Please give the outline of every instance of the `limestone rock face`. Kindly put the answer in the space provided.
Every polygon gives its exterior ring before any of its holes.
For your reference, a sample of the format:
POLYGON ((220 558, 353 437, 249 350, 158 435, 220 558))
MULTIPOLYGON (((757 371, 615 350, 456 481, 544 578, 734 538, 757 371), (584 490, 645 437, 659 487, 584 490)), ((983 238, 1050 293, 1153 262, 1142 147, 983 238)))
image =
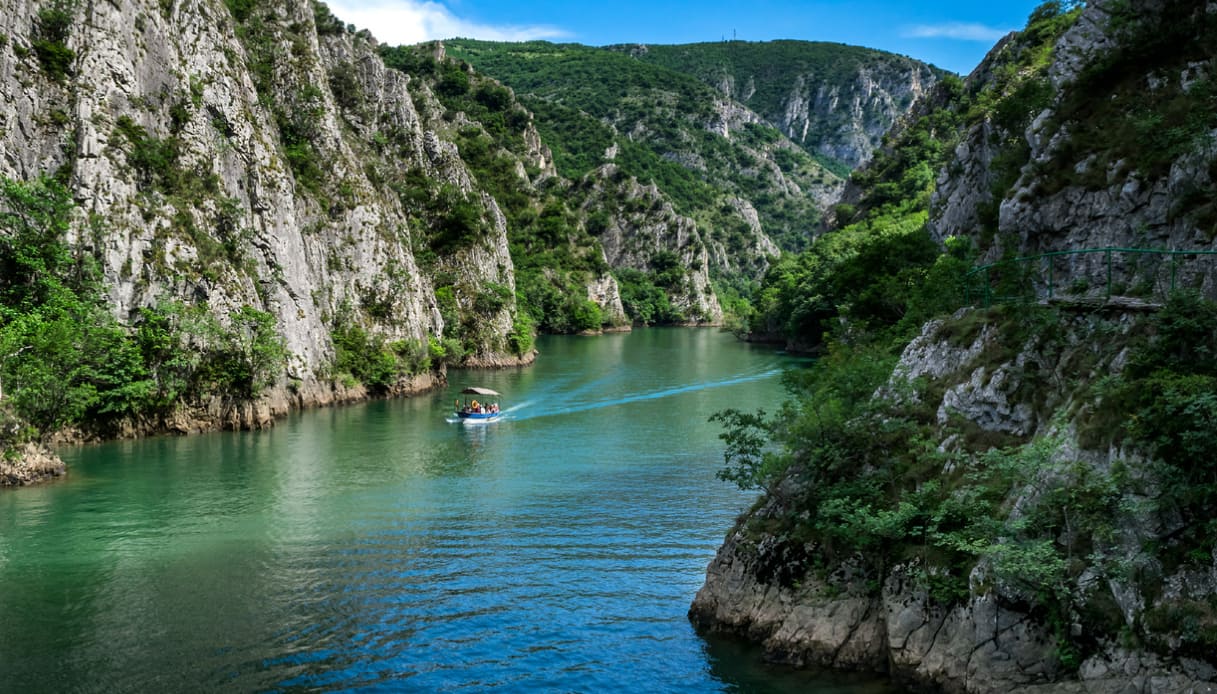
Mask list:
MULTIPOLYGON (((504 218, 495 201, 480 190, 454 145, 426 128, 417 108, 437 109, 426 89, 411 90, 411 77, 385 67, 370 36, 316 25, 313 4, 304 0, 288 0, 253 9, 242 27, 219 0, 185 0, 171 4, 134 0, 76 4, 67 47, 76 53, 68 75, 59 82, 41 68, 31 47, 43 3, 1 0, 0 32, 9 38, 0 49, 0 174, 24 180, 59 170, 66 177, 81 212, 74 243, 99 255, 113 308, 119 320, 130 320, 136 310, 166 300, 205 305, 223 322, 234 309, 248 305, 271 313, 291 355, 287 374, 267 396, 269 412, 334 398, 325 371, 334 354, 330 331, 337 316, 351 317, 385 339, 423 339, 446 334, 432 279, 438 271, 457 284, 457 301, 470 302, 490 283, 515 291, 504 218), (413 174, 453 186, 484 209, 482 236, 424 268, 414 254, 431 219, 384 184, 413 174), (170 147, 173 155, 165 170, 151 170, 135 156, 148 143, 170 147)), ((504 351, 514 312, 514 300, 485 318, 485 333, 474 356, 487 360, 504 351)), ((534 136, 537 166, 552 171, 549 153, 534 136)), ((245 425, 258 425, 265 416, 253 412, 233 415, 245 425)))
POLYGON ((635 179, 622 175, 614 164, 606 164, 593 172, 584 181, 592 188, 584 204, 585 211, 602 210, 609 212, 607 223, 597 236, 610 267, 635 269, 645 271, 653 269, 652 260, 662 253, 673 253, 683 272, 682 284, 667 289, 672 305, 683 312, 693 324, 720 324, 724 315, 710 282, 710 252, 694 220, 677 214, 654 185, 643 186, 635 179))
POLYGON ((822 136, 816 148, 820 153, 856 167, 867 162, 887 131, 935 82, 932 73, 923 65, 902 65, 898 64, 861 66, 845 87, 834 86, 827 88, 819 81, 800 76, 795 80, 785 101, 785 109, 781 119, 781 129, 794 141, 807 145, 813 128, 824 122, 836 124, 822 136))
POLYGON ((931 201, 931 211, 932 219, 929 225, 930 232, 939 243, 948 236, 972 234, 980 227, 979 209, 992 199, 993 176, 992 163, 997 152, 993 144, 995 136, 992 125, 986 121, 965 133, 953 154, 955 166, 940 170, 931 201))
MULTIPOLYGON (((1021 255, 1085 248, 1120 247, 1179 249, 1216 249, 1211 221, 1195 214, 1179 214, 1198 195, 1213 188, 1217 130, 1196 136, 1197 147, 1186 148, 1160 172, 1148 171, 1122 159, 1113 161, 1085 151, 1075 154, 1075 124, 1058 122, 1061 97, 1072 89, 1089 64, 1122 47, 1108 25, 1110 2, 1091 2, 1057 42, 1045 79, 1059 92, 1057 98, 1020 133, 1006 133, 987 120, 966 133, 947 166, 941 171, 931 207, 930 231, 939 239, 949 236, 976 236, 982 225, 976 211, 981 204, 997 203, 996 243, 986 247, 985 260, 993 261, 1006 253, 1021 255), (994 162, 1000 151, 998 143, 1008 138, 1022 141, 1030 154, 1016 181, 1008 190, 995 191, 994 162)), ((1137 76, 1137 92, 1150 99, 1166 93, 1188 93, 1210 67, 1199 63, 1166 73, 1151 69, 1137 76)), ((1106 275, 1104 256, 1069 256, 1053 269, 1062 283, 1073 280, 1093 283, 1106 275)), ((1185 267, 1183 281, 1211 293, 1215 289, 1210 277, 1185 267)), ((1163 10, 1164 3, 1154 1, 1139 6, 1139 12, 1149 17, 1163 10)), ((1117 277, 1132 269, 1135 259, 1115 258, 1117 277)), ((999 44, 991 55, 999 54, 1005 44, 999 44)))
MULTIPOLYGON (((801 560, 817 551, 815 546, 792 547, 768 538, 759 540, 737 527, 707 568, 706 582, 693 600, 688 616, 700 630, 738 635, 763 645, 767 660, 799 667, 822 667, 883 673, 914 688, 948 692, 993 693, 1025 690, 1042 694, 1121 694, 1125 692, 1217 692, 1217 669, 1202 661, 1186 657, 1169 659, 1111 643, 1081 663, 1075 676, 1065 678, 1057 658, 1055 637, 1048 623, 1021 608, 1018 598, 1001 585, 975 592, 967 601, 949 608, 933 601, 917 578, 916 564, 899 565, 890 570, 877 591, 872 586, 877 578, 850 561, 825 578, 806 572, 801 560)), ((1217 589, 1217 575, 1181 572, 1170 579, 1169 584, 1192 592, 1217 589)), ((753 513, 760 518, 783 512, 773 500, 753 513)), ((973 586, 986 584, 983 566, 973 572, 973 586)))
MULTIPOLYGON (((722 93, 755 111, 768 122, 772 123, 795 143, 856 168, 868 162, 885 134, 939 79, 927 65, 895 56, 873 56, 859 61, 846 74, 827 74, 820 69, 790 67, 788 72, 782 69, 784 87, 772 105, 760 101, 757 84, 771 82, 771 77, 750 73, 739 67, 721 67, 722 71, 700 76, 722 93)), ((775 87, 766 84, 770 91, 775 87)))
POLYGON ((6 458, 0 461, 0 487, 11 486, 21 486, 35 484, 63 476, 66 472, 66 466, 54 452, 42 445, 33 443, 26 443, 16 451, 17 455, 11 460, 6 458))
POLYGON ((890 574, 876 594, 865 587, 870 576, 850 564, 824 579, 807 576, 795 585, 759 580, 755 577, 778 560, 772 548, 749 540, 745 532, 737 532, 728 539, 708 568, 707 579, 691 606, 690 617, 698 628, 741 635, 763 644, 768 658, 799 667, 815 666, 888 673, 896 679, 949 692, 1003 692, 1051 681, 1055 675, 1053 645, 1044 626, 1003 605, 995 595, 979 595, 964 605, 949 609, 938 607, 907 576, 915 567, 899 567, 890 574))
POLYGON ((612 275, 607 274, 602 277, 592 281, 588 287, 588 299, 601 306, 604 312, 604 321, 612 326, 627 326, 629 321, 622 304, 619 287, 612 275))

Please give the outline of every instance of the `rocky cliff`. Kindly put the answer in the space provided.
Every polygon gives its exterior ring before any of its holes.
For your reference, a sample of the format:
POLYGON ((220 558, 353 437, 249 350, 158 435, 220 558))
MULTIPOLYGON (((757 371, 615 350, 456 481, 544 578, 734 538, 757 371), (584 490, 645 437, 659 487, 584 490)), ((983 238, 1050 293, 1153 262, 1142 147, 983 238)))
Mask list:
MULTIPOLYGON (((885 672, 915 686, 947 691, 1140 692, 1216 691, 1217 551, 1211 532, 1210 454, 1199 447, 1215 421, 1207 403, 1217 385, 1205 355, 1217 338, 1211 269, 1200 255, 1156 264, 1114 254, 1112 280, 1092 302, 1107 254, 1044 261, 994 281, 993 295, 1036 298, 1032 305, 968 308, 926 324, 891 363, 858 325, 845 325, 821 367, 796 392, 803 402, 772 423, 735 416, 725 477, 763 486, 767 492, 727 538, 689 612, 695 624, 762 642, 770 658, 783 662, 885 672), (758 426, 786 448, 781 457, 750 450, 745 445, 758 426), (1170 284, 1199 293, 1168 296, 1170 284), (1057 291, 1048 303, 1047 276, 1057 291)), ((861 171, 842 217, 876 223, 864 213, 891 204, 893 191, 872 184, 908 180, 920 197, 917 158, 899 159, 929 133, 927 159, 946 153, 929 191, 928 231, 955 253, 973 249, 980 261, 1103 246, 1211 250, 1212 168, 1217 158, 1217 112, 1210 97, 1216 7, 1211 2, 1095 3, 1073 9, 1049 2, 1034 13, 1025 32, 1005 39, 967 82, 952 84, 891 135, 879 171, 861 171)), ((928 282, 960 281, 930 271, 928 282)), ((934 267, 952 267, 949 252, 934 267)))
POLYGON ((1150 692, 1217 692, 1217 666, 1210 653, 1180 646, 1193 637, 1178 634, 1187 627, 1155 621, 1162 614, 1185 614, 1184 605, 1206 605, 1217 592, 1217 563, 1173 567, 1142 548, 1180 530, 1180 517, 1160 510, 1162 500, 1147 474, 1135 483, 1111 481, 1114 470, 1149 466, 1129 449, 1095 446, 1098 416, 1088 386, 1121 370, 1144 317, 1066 313, 1055 318, 1052 332, 1033 333, 1006 321, 988 322, 967 309, 948 320, 934 321, 906 349, 877 399, 910 403, 926 413, 946 462, 922 484, 953 484, 958 501, 978 491, 958 481, 985 477, 984 448, 1039 440, 1036 460, 1010 488, 999 486, 1006 544, 977 563, 949 568, 929 558, 934 552, 888 550, 883 558, 860 555, 831 558, 831 546, 799 539, 798 521, 790 522, 811 479, 794 472, 734 529, 707 571, 689 614, 701 628, 737 634, 764 645, 768 659, 801 667, 820 666, 887 673, 897 681, 948 692, 1150 692), (1079 512, 1061 541, 1081 551, 1062 577, 1071 607, 1053 617, 1036 596, 1035 563, 1005 564, 1027 526, 1035 525, 1042 513, 1079 512), (943 585, 953 574, 963 597, 944 598, 943 585), (1081 517, 1086 513, 1109 514, 1098 532, 1081 517), (1099 511, 1075 495, 1093 493, 1099 511), (1080 479, 1095 485, 1080 492, 1080 479))
MULTIPOLYGON (((334 354, 331 333, 336 316, 347 316, 389 339, 423 339, 446 331, 435 297, 434 274, 420 268, 415 252, 435 218, 408 207, 387 183, 417 170, 479 208, 480 235, 444 257, 441 264, 459 278, 459 300, 472 303, 477 286, 492 283, 513 286, 504 220, 494 200, 480 190, 453 146, 422 127, 406 75, 385 69, 370 38, 316 22, 322 15, 308 2, 285 2, 232 12, 223 3, 203 1, 165 4, 70 4, 70 26, 62 46, 75 56, 62 74, 51 74, 36 53, 46 8, 42 3, 7 2, 1 30, 8 38, 0 54, 4 131, 2 173, 21 180, 57 170, 70 187, 83 219, 76 242, 99 255, 115 315, 129 320, 137 309, 168 299, 204 305, 220 317, 243 305, 270 312, 291 356, 272 399, 284 403, 289 379, 304 402, 332 398, 327 371, 334 354)), ((469 346, 482 359, 503 355, 513 309, 510 303, 486 318, 493 327, 489 339, 469 346)))
MULTIPOLYGON (((1015 97, 1018 109, 1004 109, 969 128, 963 135, 935 190, 930 228, 935 237, 962 236, 978 238, 986 259, 1083 248, 1125 247, 1197 250, 1214 248, 1214 169, 1217 127, 1212 98, 1214 76, 1211 49, 1206 43, 1217 8, 1211 2, 1142 2, 1135 12, 1118 3, 1091 3, 1055 45, 1051 60, 1032 60, 1027 71, 1014 77, 991 74, 1026 48, 1017 41, 1002 42, 973 76, 970 84, 1015 97)), ((1078 258, 1060 268, 1070 280, 1098 276, 1097 258, 1078 258)), ((1212 283, 1197 274, 1193 279, 1211 290, 1212 283)))
POLYGON ((853 169, 867 162, 885 134, 944 73, 923 63, 908 58, 853 46, 788 40, 769 42, 736 41, 688 45, 628 47, 632 55, 697 77, 736 102, 746 106, 806 150, 853 169))
MULTIPOLYGON (((710 254, 694 220, 676 213, 654 186, 642 186, 634 178, 626 176, 614 165, 608 164, 590 173, 581 184, 584 201, 581 206, 586 215, 597 215, 596 236, 604 251, 607 263, 614 268, 627 268, 645 272, 667 271, 664 288, 672 305, 687 323, 717 325, 722 323, 723 312, 711 283, 710 254)), ((762 259, 779 251, 771 243, 766 247, 754 250, 751 258, 762 259)))
MULTIPOLYGON (((541 218, 556 194, 541 191, 557 173, 528 113, 500 86, 485 83, 475 92, 494 107, 455 113, 441 99, 456 92, 435 78, 455 62, 433 53, 426 71, 386 66, 385 51, 370 34, 345 25, 318 2, 288 1, 257 5, 206 0, 172 3, 35 3, 13 0, 0 7, 0 176, 19 182, 51 177, 64 184, 75 207, 67 238, 75 256, 95 258, 110 313, 133 334, 151 311, 169 316, 178 348, 208 355, 218 334, 240 337, 244 327, 236 317, 269 316, 272 342, 281 343, 287 359, 255 397, 210 388, 169 409, 108 424, 110 433, 262 426, 291 407, 355 399, 377 392, 410 393, 442 382, 445 364, 490 366, 528 362, 535 323, 516 307, 518 230, 541 218), (504 112, 513 146, 496 150, 482 144, 503 130, 504 112), (373 375, 367 367, 378 359, 382 368, 373 375), (510 171, 509 186, 498 175, 510 171)), ((560 284, 577 286, 600 323, 625 323, 619 292, 597 244, 567 210, 575 235, 565 242, 580 266, 560 284)), ((5 382, 9 392, 21 389, 20 378, 5 382)), ((559 309, 528 304, 530 314, 559 309)))
POLYGON ((647 59, 651 47, 640 46, 604 48, 542 42, 515 44, 462 40, 448 42, 450 52, 513 88, 537 115, 538 127, 554 149, 559 172, 574 180, 609 162, 646 184, 654 184, 680 214, 695 220, 707 243, 734 246, 730 255, 718 254, 718 262, 728 274, 765 266, 765 258, 752 256, 750 250, 768 244, 765 235, 787 250, 805 247, 818 218, 840 192, 842 167, 831 170, 779 131, 774 123, 694 77, 647 59))

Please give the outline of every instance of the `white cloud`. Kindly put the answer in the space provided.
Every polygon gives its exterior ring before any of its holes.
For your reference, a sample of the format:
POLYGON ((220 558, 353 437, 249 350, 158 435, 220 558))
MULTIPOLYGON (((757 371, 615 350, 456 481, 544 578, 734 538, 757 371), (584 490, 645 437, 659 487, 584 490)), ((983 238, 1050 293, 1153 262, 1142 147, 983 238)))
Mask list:
POLYGON ((345 23, 353 24, 360 29, 367 29, 380 41, 389 45, 418 43, 424 41, 457 37, 504 41, 519 41, 568 37, 567 32, 555 27, 542 25, 490 25, 469 21, 456 16, 444 5, 438 2, 423 0, 329 0, 328 4, 335 16, 345 23))
POLYGON ((969 41, 988 42, 994 42, 1008 34, 1012 30, 990 27, 978 23, 948 22, 934 25, 917 25, 906 28, 902 35, 911 38, 943 38, 969 41))

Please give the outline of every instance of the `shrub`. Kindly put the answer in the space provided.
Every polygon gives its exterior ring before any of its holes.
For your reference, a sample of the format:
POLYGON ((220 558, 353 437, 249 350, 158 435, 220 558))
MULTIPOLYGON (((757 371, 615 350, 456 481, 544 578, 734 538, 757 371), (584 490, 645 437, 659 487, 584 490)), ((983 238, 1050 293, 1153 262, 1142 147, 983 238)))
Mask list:
POLYGON ((508 345, 514 355, 523 356, 532 351, 534 344, 534 337, 535 325, 530 315, 524 311, 518 311, 514 319, 512 329, 508 336, 508 345))
POLYGON ((126 139, 130 146, 126 156, 128 164, 136 171, 141 186, 155 187, 168 194, 178 191, 183 186, 183 174, 178 166, 179 146, 176 137, 163 140, 149 134, 145 128, 135 123, 131 117, 123 115, 117 120, 115 129, 116 133, 126 139))
POLYGON ((62 82, 69 73, 71 65, 75 58, 75 53, 65 45, 71 28, 73 8, 69 2, 59 0, 39 11, 35 24, 35 34, 31 43, 42 69, 53 81, 62 82))
POLYGON ((576 300, 573 304, 571 313, 572 317, 572 328, 576 331, 592 331, 600 329, 603 323, 602 316, 602 311, 599 305, 589 300, 576 300))

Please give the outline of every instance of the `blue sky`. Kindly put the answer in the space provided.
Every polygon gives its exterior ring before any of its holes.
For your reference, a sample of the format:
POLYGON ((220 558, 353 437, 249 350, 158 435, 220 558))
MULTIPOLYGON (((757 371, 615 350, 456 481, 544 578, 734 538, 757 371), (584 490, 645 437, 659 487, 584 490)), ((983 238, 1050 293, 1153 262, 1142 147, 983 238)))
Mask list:
POLYGON ((619 43, 690 43, 733 38, 756 41, 786 38, 847 43, 876 48, 910 56, 962 74, 969 72, 1005 32, 1021 28, 1040 0, 901 2, 893 0, 619 0, 612 2, 562 0, 328 0, 333 12, 345 21, 370 30, 379 40, 396 45, 457 36, 501 40, 542 39, 600 45, 619 43))

